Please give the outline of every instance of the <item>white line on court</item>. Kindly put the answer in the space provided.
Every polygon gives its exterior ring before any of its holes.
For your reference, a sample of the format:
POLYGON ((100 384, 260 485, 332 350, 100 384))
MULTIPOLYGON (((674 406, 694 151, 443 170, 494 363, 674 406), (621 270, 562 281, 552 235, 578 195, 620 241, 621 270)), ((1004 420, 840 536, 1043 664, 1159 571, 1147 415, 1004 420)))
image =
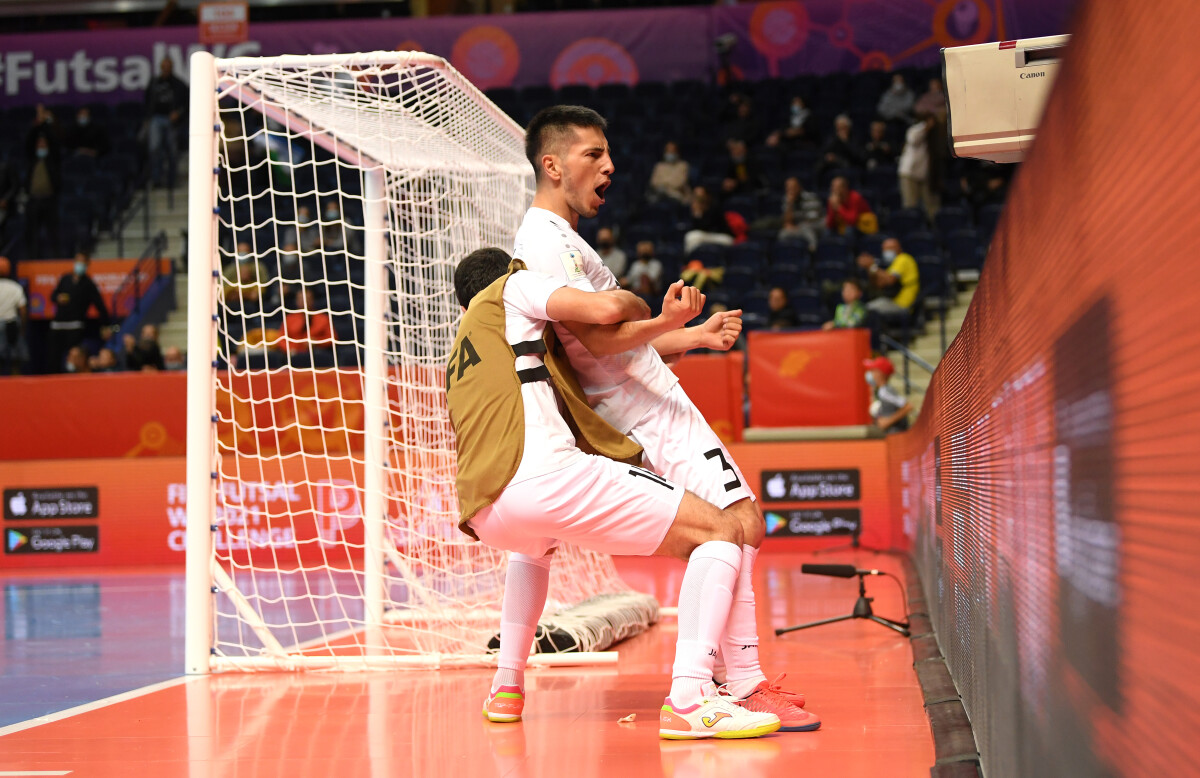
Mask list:
POLYGON ((72 771, 66 770, 61 771, 0 771, 0 776, 58 776, 70 774, 72 771))
MULTIPOLYGON (((196 676, 183 676, 143 687, 46 715, 0 728, 0 737, 65 719, 177 686, 202 677, 196 676)), ((0 776, 66 775, 70 772, 0 772, 0 776)))

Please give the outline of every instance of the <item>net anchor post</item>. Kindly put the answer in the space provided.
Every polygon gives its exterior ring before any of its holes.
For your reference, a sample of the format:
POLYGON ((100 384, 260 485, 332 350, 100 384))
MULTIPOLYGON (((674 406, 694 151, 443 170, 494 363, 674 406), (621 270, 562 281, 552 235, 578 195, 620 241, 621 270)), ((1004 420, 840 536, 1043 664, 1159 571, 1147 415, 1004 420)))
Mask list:
POLYGON ((386 230, 388 214, 384 168, 377 163, 364 170, 363 210, 365 233, 363 261, 365 265, 363 380, 364 418, 363 523, 364 529, 363 570, 365 635, 367 656, 378 656, 384 652, 383 633, 385 590, 384 559, 386 511, 384 498, 388 427, 387 422, 386 372, 387 316, 386 298, 388 293, 386 230))

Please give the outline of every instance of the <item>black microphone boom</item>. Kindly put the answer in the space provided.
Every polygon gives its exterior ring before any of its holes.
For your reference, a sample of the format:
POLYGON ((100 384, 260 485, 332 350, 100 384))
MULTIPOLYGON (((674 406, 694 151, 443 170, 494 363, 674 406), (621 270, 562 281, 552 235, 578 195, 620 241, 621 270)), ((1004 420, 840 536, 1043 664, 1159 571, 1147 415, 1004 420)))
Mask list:
POLYGON ((847 578, 853 578, 858 572, 854 565, 843 564, 802 564, 801 569, 801 573, 847 578))
POLYGON ((882 575, 881 571, 874 569, 856 569, 853 565, 835 564, 802 564, 801 569, 802 573, 836 577, 851 578, 857 575, 882 575))

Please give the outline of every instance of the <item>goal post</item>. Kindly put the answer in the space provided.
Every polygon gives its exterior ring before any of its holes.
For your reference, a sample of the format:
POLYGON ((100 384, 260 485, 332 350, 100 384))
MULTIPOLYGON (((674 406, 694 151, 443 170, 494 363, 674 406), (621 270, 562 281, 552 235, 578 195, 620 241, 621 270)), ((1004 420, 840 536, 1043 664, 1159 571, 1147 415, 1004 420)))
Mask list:
MULTIPOLYGON (((507 557, 458 532, 454 443, 444 399, 444 367, 460 314, 452 286, 453 266, 467 253, 483 246, 509 247, 533 193, 533 173, 524 155, 522 130, 442 58, 414 52, 220 59, 201 51, 191 57, 189 180, 188 501, 186 671, 340 669, 493 664, 507 557)), ((555 553, 549 602, 537 641, 543 662, 613 661, 595 652, 657 620, 657 602, 623 584, 610 558, 567 546, 555 553)))

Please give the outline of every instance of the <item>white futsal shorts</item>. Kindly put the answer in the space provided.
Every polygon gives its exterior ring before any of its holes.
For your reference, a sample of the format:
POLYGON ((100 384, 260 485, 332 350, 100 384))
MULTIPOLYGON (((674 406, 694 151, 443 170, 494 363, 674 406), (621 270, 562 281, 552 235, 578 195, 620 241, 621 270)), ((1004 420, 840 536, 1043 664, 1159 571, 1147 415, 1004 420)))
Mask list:
POLYGON ((620 555, 649 556, 660 546, 675 518, 685 490, 657 474, 603 457, 590 455, 564 469, 509 485, 495 502, 470 519, 470 525, 481 541, 492 547, 540 558, 562 541, 598 552, 620 555))
POLYGON ((691 491, 706 501, 723 509, 742 499, 756 497, 721 441, 679 384, 675 384, 662 399, 635 424, 629 435, 645 449, 644 463, 648 468, 691 491))

